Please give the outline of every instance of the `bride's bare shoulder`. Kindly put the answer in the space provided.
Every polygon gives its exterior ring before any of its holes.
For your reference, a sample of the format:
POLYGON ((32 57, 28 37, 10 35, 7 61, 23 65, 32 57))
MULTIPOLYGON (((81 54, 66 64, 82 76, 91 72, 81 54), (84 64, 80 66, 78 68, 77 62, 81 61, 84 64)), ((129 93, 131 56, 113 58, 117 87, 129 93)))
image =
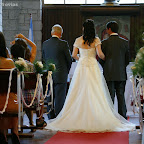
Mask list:
POLYGON ((75 45, 76 47, 80 47, 78 45, 82 43, 83 37, 84 36, 79 36, 81 37, 77 37, 75 40, 74 46, 75 45))
POLYGON ((83 36, 80 36, 75 39, 77 40, 83 40, 83 36))

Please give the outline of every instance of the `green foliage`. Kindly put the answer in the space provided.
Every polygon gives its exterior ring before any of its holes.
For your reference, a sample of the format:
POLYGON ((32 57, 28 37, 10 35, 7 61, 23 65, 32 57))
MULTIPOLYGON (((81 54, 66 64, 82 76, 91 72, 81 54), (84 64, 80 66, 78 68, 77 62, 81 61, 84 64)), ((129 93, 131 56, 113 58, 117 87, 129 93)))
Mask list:
POLYGON ((17 61, 15 61, 15 65, 18 70, 21 71, 27 70, 27 65, 26 61, 22 58, 19 57, 17 61))
POLYGON ((51 63, 49 64, 48 65, 48 71, 50 71, 54 72, 56 69, 55 64, 51 63))
POLYGON ((24 71, 25 69, 24 65, 15 64, 16 68, 20 71, 24 71))
POLYGON ((35 69, 36 73, 42 73, 43 71, 43 63, 42 65, 41 61, 36 61, 34 64, 35 69))
POLYGON ((44 62, 44 68, 45 70, 55 72, 56 70, 55 62, 52 60, 47 60, 45 64, 44 62))
POLYGON ((144 78, 144 51, 143 53, 144 49, 140 49, 137 54, 134 66, 132 67, 132 71, 134 76, 137 75, 139 75, 144 78))

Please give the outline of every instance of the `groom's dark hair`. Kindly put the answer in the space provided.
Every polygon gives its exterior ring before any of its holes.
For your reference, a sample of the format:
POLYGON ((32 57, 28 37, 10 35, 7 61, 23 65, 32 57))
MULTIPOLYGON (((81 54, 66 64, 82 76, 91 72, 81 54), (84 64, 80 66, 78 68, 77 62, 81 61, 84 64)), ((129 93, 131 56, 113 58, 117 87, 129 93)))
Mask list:
POLYGON ((115 33, 119 33, 118 32, 119 27, 117 22, 115 21, 111 21, 106 24, 107 29, 111 28, 111 31, 115 33))

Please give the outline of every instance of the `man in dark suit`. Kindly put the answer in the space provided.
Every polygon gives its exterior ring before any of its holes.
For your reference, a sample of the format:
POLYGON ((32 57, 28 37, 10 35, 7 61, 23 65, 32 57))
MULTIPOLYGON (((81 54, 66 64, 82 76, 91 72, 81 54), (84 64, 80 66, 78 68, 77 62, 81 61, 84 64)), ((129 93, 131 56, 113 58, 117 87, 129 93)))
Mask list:
POLYGON ((129 61, 129 60, 128 41, 118 36, 117 31, 118 33, 118 26, 117 22, 113 21, 109 22, 108 22, 106 26, 107 28, 107 32, 110 36, 110 37, 102 41, 102 50, 105 55, 105 60, 103 66, 104 77, 105 77, 110 94, 113 102, 114 102, 115 94, 116 93, 118 101, 118 110, 119 114, 126 118, 126 114, 127 110, 126 107, 124 94, 125 90, 125 86, 127 77, 126 72, 126 66, 128 65, 129 61))
POLYGON ((44 60, 46 64, 49 60, 54 62, 56 66, 56 72, 53 73, 53 83, 54 101, 54 111, 53 111, 48 115, 49 119, 53 118, 58 115, 62 108, 64 104, 66 95, 67 83, 67 78, 71 65, 72 60, 68 44, 66 41, 60 39, 62 35, 63 31, 62 27, 59 25, 57 24, 52 27, 51 35, 53 36, 51 38, 43 42, 42 53, 43 62, 44 60))

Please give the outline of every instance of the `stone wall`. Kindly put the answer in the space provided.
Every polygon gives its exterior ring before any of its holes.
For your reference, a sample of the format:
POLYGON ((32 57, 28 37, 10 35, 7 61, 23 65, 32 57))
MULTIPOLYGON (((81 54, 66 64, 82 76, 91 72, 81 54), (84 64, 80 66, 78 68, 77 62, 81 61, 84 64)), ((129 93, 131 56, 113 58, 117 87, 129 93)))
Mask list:
POLYGON ((0 31, 2 31, 2 0, 0 0, 0 31))
POLYGON ((36 60, 40 60, 41 58, 41 46, 42 34, 41 29, 42 31, 41 13, 42 11, 41 0, 13 0, 15 1, 9 0, 3 0, 2 3, 3 7, 2 12, 2 16, 3 22, 2 20, 3 28, 3 32, 5 36, 8 49, 9 48, 11 47, 10 42, 14 40, 14 36, 19 33, 21 33, 25 35, 28 39, 29 28, 30 22, 30 14, 32 14, 33 30, 33 35, 35 44, 36 42, 37 48, 37 53, 36 60))

